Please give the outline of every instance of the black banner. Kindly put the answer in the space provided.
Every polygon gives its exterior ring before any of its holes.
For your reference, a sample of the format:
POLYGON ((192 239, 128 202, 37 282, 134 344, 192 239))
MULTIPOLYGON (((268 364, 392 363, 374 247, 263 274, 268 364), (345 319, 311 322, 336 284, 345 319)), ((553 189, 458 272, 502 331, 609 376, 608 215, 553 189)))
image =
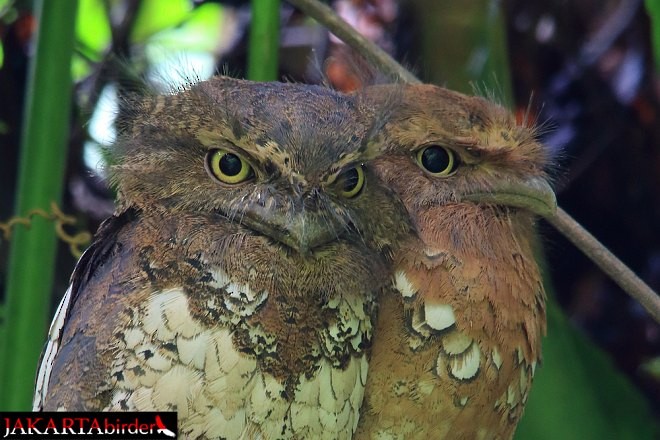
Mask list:
POLYGON ((177 438, 177 419, 176 412, 20 412, 0 412, 0 440, 29 439, 79 439, 83 438, 132 439, 165 439, 169 440, 177 438))

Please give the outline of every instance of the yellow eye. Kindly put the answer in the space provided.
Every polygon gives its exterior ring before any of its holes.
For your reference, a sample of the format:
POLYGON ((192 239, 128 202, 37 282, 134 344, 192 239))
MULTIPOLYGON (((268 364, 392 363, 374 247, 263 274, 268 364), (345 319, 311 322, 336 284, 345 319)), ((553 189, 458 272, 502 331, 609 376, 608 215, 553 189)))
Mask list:
POLYGON ((222 182, 229 184, 237 184, 245 181, 253 177, 254 173, 251 166, 241 157, 236 154, 219 149, 209 151, 207 158, 207 168, 212 175, 222 182))
POLYGON ((365 182, 364 170, 362 165, 358 165, 358 166, 348 169, 341 173, 336 180, 336 184, 338 185, 340 194, 346 198, 352 198, 358 195, 363 187, 365 182))
POLYGON ((438 176, 440 177, 447 176, 454 172, 458 165, 458 161, 453 151, 447 148, 435 145, 432 145, 421 149, 417 152, 416 157, 418 164, 425 170, 434 176, 438 176))

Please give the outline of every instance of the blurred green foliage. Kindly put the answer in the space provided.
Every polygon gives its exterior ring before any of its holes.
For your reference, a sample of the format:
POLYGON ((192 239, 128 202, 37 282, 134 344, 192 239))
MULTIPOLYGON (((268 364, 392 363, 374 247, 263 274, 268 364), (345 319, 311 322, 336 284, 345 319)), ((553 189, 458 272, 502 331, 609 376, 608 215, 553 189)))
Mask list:
MULTIPOLYGON (((130 29, 130 38, 131 50, 137 59, 142 55, 146 56, 149 64, 156 65, 169 61, 183 53, 203 52, 213 54, 223 43, 223 33, 224 7, 217 3, 205 3, 194 8, 191 0, 142 0, 139 4, 136 17, 130 29)), ((72 66, 74 81, 81 81, 92 73, 95 64, 102 60, 110 46, 112 35, 108 13, 107 2, 103 0, 86 0, 81 3, 76 22, 77 51, 74 57, 72 66)))
MULTIPOLYGON (((12 12, 12 0, 0 0, 0 21, 5 21, 7 16, 12 12)), ((4 59, 4 51, 3 46, 0 40, 0 68, 2 68, 4 59)))
POLYGON ((516 433, 516 439, 552 440, 559 439, 601 440, 608 439, 652 440, 658 438, 658 427, 646 400, 625 376, 618 371, 606 354, 573 327, 551 297, 548 302, 548 336, 544 339, 543 352, 543 363, 537 372, 525 413, 516 433))
POLYGON ((161 0, 143 0, 140 5, 136 19, 131 31, 131 40, 137 42, 144 41, 153 35, 163 31, 172 29, 191 19, 192 3, 188 0, 168 0, 166 3, 161 0))
POLYGON ((651 21, 652 33, 652 39, 654 50, 654 54, 656 69, 659 75, 660 73, 660 0, 645 0, 646 8, 651 21))
POLYGON ((153 28, 153 34, 138 31, 143 22, 147 28, 146 21, 139 19, 144 16, 141 10, 136 23, 136 30, 133 34, 134 41, 141 41, 148 38, 150 43, 171 50, 202 51, 213 52, 222 37, 222 25, 224 9, 221 5, 213 3, 204 3, 183 16, 181 22, 175 27, 153 28))

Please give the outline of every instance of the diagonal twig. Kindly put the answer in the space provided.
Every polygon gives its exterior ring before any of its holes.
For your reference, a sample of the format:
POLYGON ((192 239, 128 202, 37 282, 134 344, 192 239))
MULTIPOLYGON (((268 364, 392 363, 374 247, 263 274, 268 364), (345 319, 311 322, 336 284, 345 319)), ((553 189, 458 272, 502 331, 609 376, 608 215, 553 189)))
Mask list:
POLYGON ((328 6, 315 0, 291 0, 288 2, 297 8, 326 27, 331 33, 335 35, 359 53, 368 61, 372 63, 382 72, 406 83, 416 84, 421 82, 415 76, 402 66, 395 61, 392 57, 375 44, 354 30, 352 26, 345 21, 340 17, 328 6))
MULTIPOLYGON (((626 292, 640 303, 655 320, 660 324, 660 297, 631 270, 573 218, 559 207, 555 213, 545 218, 549 222, 607 274, 626 292)), ((417 84, 421 82, 384 51, 358 33, 329 7, 316 0, 286 0, 291 4, 322 24, 330 31, 359 53, 381 71, 392 76, 405 83, 417 84)))
POLYGON ((546 220, 550 223, 598 266, 626 292, 640 303, 656 321, 660 323, 660 297, 642 280, 588 231, 562 209, 558 208, 555 214, 547 217, 546 220))

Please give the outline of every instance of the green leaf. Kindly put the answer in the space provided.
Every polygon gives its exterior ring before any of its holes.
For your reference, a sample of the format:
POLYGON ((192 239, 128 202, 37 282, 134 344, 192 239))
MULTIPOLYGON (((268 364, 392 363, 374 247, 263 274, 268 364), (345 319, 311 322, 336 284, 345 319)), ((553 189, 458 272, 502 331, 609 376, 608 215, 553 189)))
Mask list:
POLYGON ((91 73, 92 67, 89 60, 86 59, 80 55, 74 53, 72 60, 71 66, 72 78, 74 82, 79 82, 85 78, 91 73))
POLYGON ((179 26, 175 28, 163 29, 159 32, 151 37, 148 44, 152 48, 157 48, 164 52, 180 50, 206 52, 214 52, 222 38, 222 26, 224 18, 224 10, 221 5, 213 3, 206 3, 194 9, 187 17, 185 21, 179 26))
POLYGON ((87 0, 80 2, 76 19, 76 35, 77 49, 78 53, 74 53, 71 64, 71 73, 73 81, 77 82, 83 79, 89 75, 91 71, 91 67, 90 63, 100 62, 103 54, 111 42, 111 28, 107 11, 103 0, 87 0))
POLYGON ((626 377, 615 368, 609 358, 574 328, 552 299, 548 301, 548 336, 544 341, 543 351, 544 363, 537 371, 527 407, 516 434, 516 439, 554 440, 559 439, 600 440, 605 439, 657 439, 658 431, 648 404, 626 377))
POLYGON ((4 18, 5 14, 9 12, 12 6, 13 2, 13 0, 0 0, 0 19, 4 18))
POLYGON ((647 11, 651 22, 652 32, 652 41, 655 60, 656 70, 660 72, 660 1, 656 0, 646 0, 645 2, 647 11))
POLYGON ((0 0, 0 23, 7 25, 13 23, 19 16, 18 11, 16 7, 14 7, 14 0, 0 0))
POLYGON ((650 360, 645 362, 641 367, 644 372, 655 380, 660 382, 660 357, 655 357, 650 360))
POLYGON ((109 20, 103 0, 86 0, 81 2, 76 19, 76 37, 79 44, 78 49, 84 52, 86 56, 95 61, 100 61, 101 55, 111 42, 111 28, 109 20))
POLYGON ((170 0, 166 1, 158 0, 143 0, 138 11, 135 23, 132 30, 131 37, 132 41, 137 42, 143 42, 153 35, 166 29, 177 26, 183 22, 189 15, 192 8, 192 3, 188 0, 170 0))
POLYGON ((185 84, 192 78, 205 78, 213 74, 215 69, 214 54, 221 52, 220 48, 225 45, 226 29, 223 25, 225 20, 224 8, 220 4, 206 3, 194 9, 182 24, 174 28, 165 29, 151 36, 147 41, 147 45, 145 50, 148 62, 153 72, 155 72, 158 80, 170 86, 185 84))

